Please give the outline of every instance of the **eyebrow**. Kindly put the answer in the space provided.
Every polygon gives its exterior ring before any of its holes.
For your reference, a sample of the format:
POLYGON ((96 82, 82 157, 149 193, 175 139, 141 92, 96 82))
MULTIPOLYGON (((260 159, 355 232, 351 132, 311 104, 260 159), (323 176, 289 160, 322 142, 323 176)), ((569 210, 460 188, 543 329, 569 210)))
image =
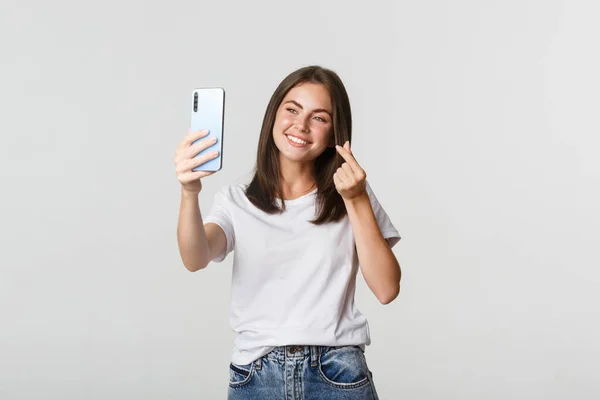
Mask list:
MULTIPOLYGON (((293 100, 288 100, 283 104, 292 103, 301 109, 304 109, 302 105, 297 102, 293 100)), ((320 112, 324 112, 327 113, 331 118, 332 116, 331 112, 325 109, 316 109, 312 111, 316 113, 320 112)))

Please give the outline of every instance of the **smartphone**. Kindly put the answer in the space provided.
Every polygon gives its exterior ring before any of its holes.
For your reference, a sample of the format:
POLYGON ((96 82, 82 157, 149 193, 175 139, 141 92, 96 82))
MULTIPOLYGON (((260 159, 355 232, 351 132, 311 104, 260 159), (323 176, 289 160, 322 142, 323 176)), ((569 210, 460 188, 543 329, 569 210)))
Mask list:
POLYGON ((214 150, 218 151, 219 155, 215 158, 194 168, 193 171, 207 171, 214 172, 218 171, 222 168, 223 150, 224 107, 225 103, 225 89, 218 87, 212 88, 197 88, 193 90, 193 96, 191 120, 191 131, 208 130, 209 134, 193 142, 193 143, 216 136, 217 140, 215 144, 200 152, 195 157, 214 150))

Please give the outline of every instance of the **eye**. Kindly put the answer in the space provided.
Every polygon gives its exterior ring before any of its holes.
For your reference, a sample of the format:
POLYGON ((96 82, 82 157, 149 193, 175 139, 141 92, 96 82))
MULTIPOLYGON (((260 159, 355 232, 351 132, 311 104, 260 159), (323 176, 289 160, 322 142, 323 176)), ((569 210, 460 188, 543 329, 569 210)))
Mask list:
POLYGON ((325 122, 323 123, 327 122, 326 120, 318 116, 314 118, 320 121, 321 122, 325 122))
POLYGON ((291 108, 286 108, 286 110, 290 112, 295 114, 297 113, 295 109, 291 108))

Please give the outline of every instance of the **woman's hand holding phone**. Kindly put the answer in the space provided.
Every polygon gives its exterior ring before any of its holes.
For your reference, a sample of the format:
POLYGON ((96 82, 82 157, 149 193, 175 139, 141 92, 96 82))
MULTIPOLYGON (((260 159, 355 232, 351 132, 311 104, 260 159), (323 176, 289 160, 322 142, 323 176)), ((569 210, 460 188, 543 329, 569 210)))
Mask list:
POLYGON ((214 137, 201 140, 194 144, 193 142, 208 135, 208 130, 192 131, 190 129, 188 133, 177 148, 174 160, 176 168, 176 173, 179 181, 186 192, 197 195, 202 189, 201 179, 214 173, 209 171, 193 171, 193 169, 219 156, 217 151, 207 152, 195 158, 198 153, 215 144, 216 140, 214 137))

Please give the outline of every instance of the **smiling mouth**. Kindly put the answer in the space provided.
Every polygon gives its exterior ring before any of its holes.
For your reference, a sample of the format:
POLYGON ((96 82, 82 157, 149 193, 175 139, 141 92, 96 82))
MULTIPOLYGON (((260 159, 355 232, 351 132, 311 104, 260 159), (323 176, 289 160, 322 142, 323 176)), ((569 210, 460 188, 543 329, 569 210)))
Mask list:
POLYGON ((299 138, 295 136, 288 134, 286 134, 286 136, 289 142, 290 142, 294 145, 301 146, 305 146, 311 143, 305 140, 299 138))

